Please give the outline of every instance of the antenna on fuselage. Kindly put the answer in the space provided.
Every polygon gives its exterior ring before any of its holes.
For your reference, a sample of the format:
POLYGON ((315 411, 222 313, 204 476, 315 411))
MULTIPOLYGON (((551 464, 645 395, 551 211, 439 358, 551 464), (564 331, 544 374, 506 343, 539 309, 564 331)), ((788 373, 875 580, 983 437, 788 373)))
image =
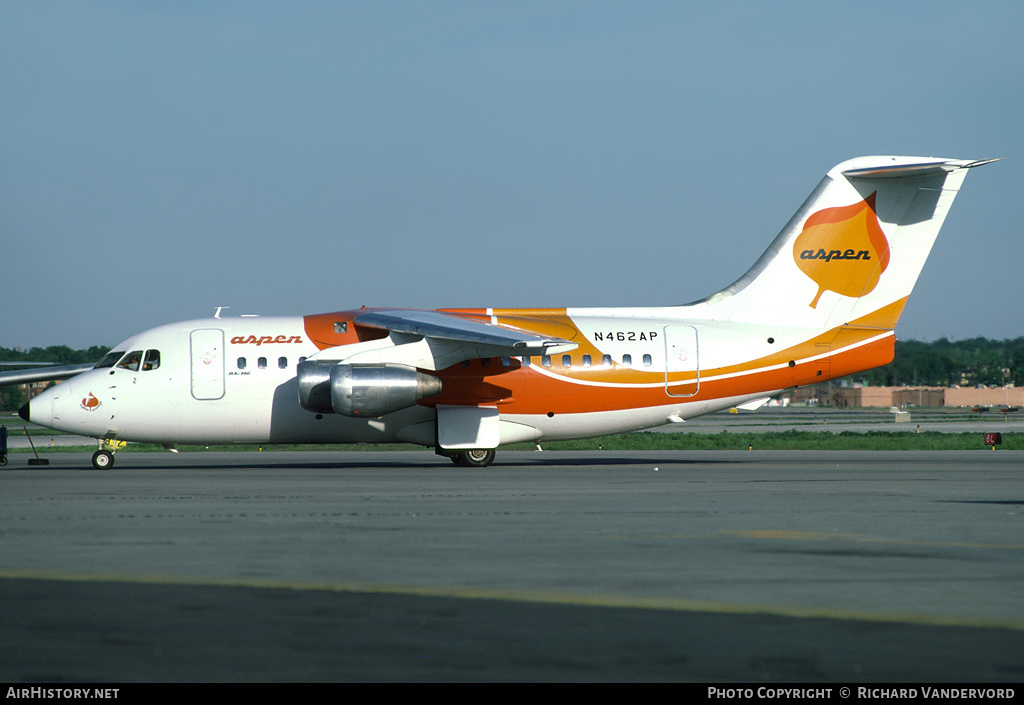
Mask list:
POLYGON ((214 316, 215 319, 219 319, 221 317, 221 313, 223 309, 226 309, 231 307, 225 306, 220 306, 216 308, 216 310, 214 316))

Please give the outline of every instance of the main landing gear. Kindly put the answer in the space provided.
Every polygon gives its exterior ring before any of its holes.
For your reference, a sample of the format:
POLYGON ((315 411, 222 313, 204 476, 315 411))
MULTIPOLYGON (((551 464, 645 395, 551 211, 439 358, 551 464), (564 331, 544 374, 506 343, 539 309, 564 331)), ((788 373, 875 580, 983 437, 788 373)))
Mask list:
POLYGON ((472 449, 472 450, 452 452, 449 456, 454 464, 458 466, 477 467, 487 467, 492 463, 496 455, 495 449, 472 449))

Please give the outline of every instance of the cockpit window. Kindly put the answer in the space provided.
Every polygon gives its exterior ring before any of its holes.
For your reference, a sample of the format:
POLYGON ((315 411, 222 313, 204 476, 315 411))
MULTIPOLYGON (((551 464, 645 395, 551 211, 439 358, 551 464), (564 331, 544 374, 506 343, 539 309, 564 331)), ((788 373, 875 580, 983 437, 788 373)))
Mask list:
POLYGON ((143 350, 129 352, 117 365, 118 368, 127 369, 131 371, 138 371, 140 367, 143 355, 143 350))
POLYGON ((124 350, 120 351, 112 351, 108 353, 94 366, 94 369, 100 369, 113 367, 116 362, 124 355, 124 350))
POLYGON ((161 363, 161 356, 159 350, 137 350, 126 354, 122 351, 111 351, 95 365, 93 369, 101 369, 115 367, 135 371, 141 370, 146 371, 158 369, 161 363))

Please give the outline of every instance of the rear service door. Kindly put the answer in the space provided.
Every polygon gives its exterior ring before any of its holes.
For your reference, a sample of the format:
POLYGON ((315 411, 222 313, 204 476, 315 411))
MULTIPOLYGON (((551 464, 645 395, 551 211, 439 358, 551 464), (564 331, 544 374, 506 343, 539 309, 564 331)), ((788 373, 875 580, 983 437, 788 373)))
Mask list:
POLYGON ((224 335, 221 329, 198 329, 191 332, 191 388, 193 397, 198 400, 214 400, 222 398, 225 392, 224 379, 225 374, 224 351, 224 335))
POLYGON ((699 389, 700 373, 697 329, 691 326, 679 325, 668 325, 664 327, 665 339, 665 355, 666 365, 665 376, 666 392, 669 396, 680 397, 688 397, 696 395, 699 389))

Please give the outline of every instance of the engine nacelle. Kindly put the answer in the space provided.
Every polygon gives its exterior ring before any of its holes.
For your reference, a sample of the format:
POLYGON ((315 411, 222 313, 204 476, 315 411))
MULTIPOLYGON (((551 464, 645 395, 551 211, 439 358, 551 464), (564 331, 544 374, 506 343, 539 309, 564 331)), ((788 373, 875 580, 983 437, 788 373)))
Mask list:
POLYGON ((415 368, 397 364, 354 365, 340 364, 333 367, 330 372, 330 391, 332 406, 336 413, 352 417, 377 417, 412 406, 419 400, 441 393, 441 379, 419 372, 415 368))
POLYGON ((405 365, 395 364, 336 364, 306 361, 299 365, 297 376, 300 404, 307 410, 320 413, 335 413, 356 418, 374 418, 412 406, 418 401, 441 392, 441 380, 405 365))
POLYGON ((306 410, 318 413, 333 413, 330 390, 330 370, 336 363, 325 363, 312 360, 306 360, 297 365, 297 380, 300 405, 306 410))

